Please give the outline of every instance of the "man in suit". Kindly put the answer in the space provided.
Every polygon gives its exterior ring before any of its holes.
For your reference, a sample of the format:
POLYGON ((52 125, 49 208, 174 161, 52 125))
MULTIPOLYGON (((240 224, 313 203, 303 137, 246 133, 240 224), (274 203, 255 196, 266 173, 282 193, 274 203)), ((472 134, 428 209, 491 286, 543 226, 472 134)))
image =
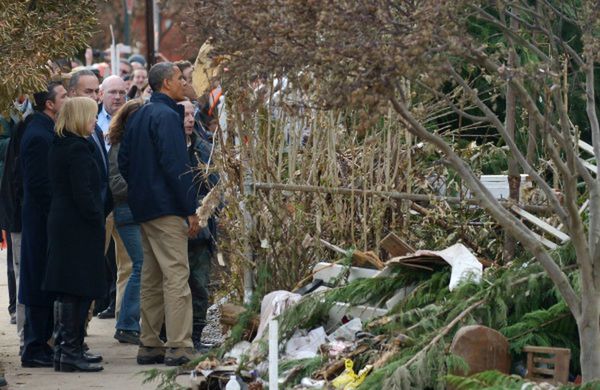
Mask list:
POLYGON ((19 300, 25 307, 24 346, 21 358, 22 367, 51 367, 53 363, 53 352, 47 343, 52 334, 53 324, 53 296, 41 289, 46 270, 47 256, 47 221, 51 200, 51 191, 48 173, 48 153, 54 137, 54 124, 59 110, 67 97, 67 92, 61 84, 53 82, 49 84, 46 91, 35 94, 36 110, 28 122, 20 144, 21 166, 23 184, 21 270, 20 275, 19 300))

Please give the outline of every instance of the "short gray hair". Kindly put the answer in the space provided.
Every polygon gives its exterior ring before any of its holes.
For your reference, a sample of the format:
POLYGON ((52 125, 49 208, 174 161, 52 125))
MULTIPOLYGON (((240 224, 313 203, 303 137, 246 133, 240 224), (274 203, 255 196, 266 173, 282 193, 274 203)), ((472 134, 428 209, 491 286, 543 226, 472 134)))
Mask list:
POLYGON ((153 65, 149 72, 148 79, 148 83, 151 88, 153 92, 158 92, 162 89, 164 80, 170 79, 173 75, 175 71, 175 65, 171 62, 162 62, 157 64, 153 65))
POLYGON ((90 76, 97 77, 95 73, 90 70, 86 69, 84 69, 74 73, 69 80, 68 89, 70 91, 76 88, 78 84, 79 80, 82 76, 90 76))

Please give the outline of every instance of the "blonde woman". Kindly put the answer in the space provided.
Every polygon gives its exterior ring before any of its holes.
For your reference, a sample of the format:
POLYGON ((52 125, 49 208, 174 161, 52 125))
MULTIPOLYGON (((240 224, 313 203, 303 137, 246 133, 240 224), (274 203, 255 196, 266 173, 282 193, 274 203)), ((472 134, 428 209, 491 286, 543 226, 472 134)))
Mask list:
POLYGON ((101 197, 100 167, 94 154, 99 152, 92 142, 88 140, 96 125, 97 103, 88 97, 74 97, 65 102, 58 116, 55 127, 56 134, 49 152, 48 163, 49 177, 52 190, 52 199, 48 220, 48 263, 45 278, 44 289, 57 295, 58 317, 55 321, 55 367, 64 372, 79 371, 101 371, 102 366, 87 359, 82 348, 87 311, 93 299, 101 297, 106 289, 104 259, 104 207, 101 197))

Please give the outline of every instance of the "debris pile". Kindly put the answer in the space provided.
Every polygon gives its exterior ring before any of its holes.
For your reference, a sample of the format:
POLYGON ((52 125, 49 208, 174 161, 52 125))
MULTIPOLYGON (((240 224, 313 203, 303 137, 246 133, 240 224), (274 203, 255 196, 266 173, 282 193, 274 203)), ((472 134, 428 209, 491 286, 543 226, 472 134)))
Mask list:
MULTIPOLYGON (((466 380, 476 378, 482 383, 501 383, 509 388, 526 383, 534 370, 527 368, 528 360, 526 354, 531 345, 566 347, 572 352, 567 358, 578 355, 575 326, 563 301, 557 299, 553 286, 539 266, 528 261, 517 261, 501 268, 484 259, 479 259, 464 245, 456 244, 439 251, 415 250, 393 234, 383 240, 381 245, 389 255, 384 262, 375 253, 342 249, 325 242, 329 248, 345 257, 335 262, 321 262, 315 265, 309 278, 303 280, 294 291, 274 291, 261 298, 260 313, 227 303, 219 305, 221 323, 226 333, 222 348, 211 351, 191 372, 191 387, 199 389, 223 389, 234 374, 242 388, 258 389, 269 388, 269 372, 275 368, 279 389, 444 388, 446 383, 458 388, 466 380), (274 339, 277 353, 270 355, 267 347, 274 339), (269 331, 273 321, 277 321, 278 334, 269 331)), ((535 381, 558 384, 578 379, 561 370, 560 376, 536 377, 535 381)), ((567 247, 558 255, 567 270, 575 260, 571 249, 567 247)), ((572 358, 567 373, 578 372, 577 361, 572 358)), ((541 365, 534 372, 549 372, 551 367, 541 365)), ((553 388, 549 383, 540 388, 553 388)))

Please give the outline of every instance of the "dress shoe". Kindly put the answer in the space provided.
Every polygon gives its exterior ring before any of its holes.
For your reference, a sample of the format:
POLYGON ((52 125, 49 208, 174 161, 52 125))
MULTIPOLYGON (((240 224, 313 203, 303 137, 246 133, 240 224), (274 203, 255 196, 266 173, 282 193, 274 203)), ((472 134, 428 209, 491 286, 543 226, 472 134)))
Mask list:
POLYGON ((45 357, 41 357, 24 360, 21 361, 22 368, 23 367, 31 368, 46 367, 53 367, 53 359, 47 356, 45 357))
POLYGON ((88 362, 89 363, 99 363, 103 361, 103 357, 102 356, 98 354, 94 354, 84 350, 83 355, 84 360, 88 362))
POLYGON ((15 324, 17 323, 16 318, 16 313, 10 313, 10 324, 16 325, 15 324))
POLYGON ((90 363, 82 359, 72 359, 65 355, 61 355, 60 372, 73 372, 77 371, 82 372, 95 372, 102 371, 103 367, 99 364, 95 363, 90 363))
POLYGON ((115 312, 113 308, 109 307, 103 311, 99 313, 98 312, 97 318, 102 319, 110 319, 115 318, 115 312))
POLYGON ((137 345, 139 345, 139 340, 140 336, 139 332, 136 331, 126 330, 117 329, 114 338, 120 342, 121 343, 127 343, 137 345))

